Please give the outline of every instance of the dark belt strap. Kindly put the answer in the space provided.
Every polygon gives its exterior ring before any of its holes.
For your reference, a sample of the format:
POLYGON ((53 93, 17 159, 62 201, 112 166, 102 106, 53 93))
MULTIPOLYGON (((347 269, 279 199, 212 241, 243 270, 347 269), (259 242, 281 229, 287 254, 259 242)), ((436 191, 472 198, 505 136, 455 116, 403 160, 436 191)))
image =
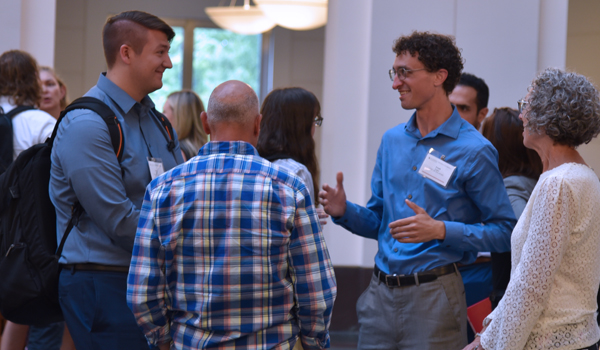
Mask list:
POLYGON ((106 265, 90 263, 79 263, 77 264, 63 264, 61 265, 63 269, 70 270, 72 274, 76 271, 95 271, 114 272, 129 273, 129 266, 122 266, 106 265))
POLYGON ((441 276, 456 272, 456 268, 455 264, 450 264, 444 266, 432 269, 427 271, 416 273, 412 275, 389 275, 382 272, 375 264, 374 271, 374 275, 388 287, 399 287, 417 285, 434 281, 440 276, 441 276))

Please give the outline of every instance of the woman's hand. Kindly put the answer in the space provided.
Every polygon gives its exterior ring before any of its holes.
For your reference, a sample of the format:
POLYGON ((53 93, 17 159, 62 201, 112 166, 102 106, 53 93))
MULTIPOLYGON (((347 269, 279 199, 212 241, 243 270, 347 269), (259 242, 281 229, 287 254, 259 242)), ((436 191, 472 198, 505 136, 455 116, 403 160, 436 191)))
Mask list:
POLYGON ((323 226, 327 224, 327 220, 329 217, 329 216, 324 210, 322 207, 318 207, 316 210, 318 215, 321 226, 323 226))
POLYGON ((477 336, 474 341, 462 349, 465 350, 485 350, 480 344, 480 338, 481 337, 477 336))

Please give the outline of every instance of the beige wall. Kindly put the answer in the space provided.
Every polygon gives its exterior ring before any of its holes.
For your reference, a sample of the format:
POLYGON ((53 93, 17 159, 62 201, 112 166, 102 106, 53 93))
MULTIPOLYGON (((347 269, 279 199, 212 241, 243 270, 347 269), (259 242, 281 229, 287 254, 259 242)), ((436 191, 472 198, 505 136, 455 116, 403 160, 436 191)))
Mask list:
MULTIPOLYGON (((589 77, 596 86, 600 86, 600 1, 594 0, 569 0, 566 68, 589 77)), ((590 144, 581 146, 579 150, 585 160, 595 171, 598 176, 600 176, 600 141, 597 137, 590 144)))
POLYGON ((28 52, 37 60, 39 64, 51 66, 54 64, 56 4, 56 0, 0 0, 0 53, 14 49, 20 49, 28 52))

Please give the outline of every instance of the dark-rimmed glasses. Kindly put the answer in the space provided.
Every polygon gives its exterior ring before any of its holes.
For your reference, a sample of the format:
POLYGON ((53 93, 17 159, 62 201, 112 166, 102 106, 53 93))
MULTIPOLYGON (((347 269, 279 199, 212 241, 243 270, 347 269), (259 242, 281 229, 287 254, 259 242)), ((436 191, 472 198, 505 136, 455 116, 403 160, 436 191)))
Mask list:
POLYGON ((407 69, 403 67, 401 67, 397 70, 393 68, 388 71, 391 81, 394 81, 394 77, 397 75, 400 80, 402 80, 406 79, 407 75, 407 73, 411 73, 416 71, 425 70, 426 70, 426 68, 416 69, 407 69))
POLYGON ((526 108, 529 102, 524 99, 521 99, 517 101, 518 106, 518 110, 519 114, 522 114, 524 109, 526 108))
POLYGON ((324 118, 319 114, 317 114, 314 119, 314 121, 315 125, 320 127, 322 124, 324 118))

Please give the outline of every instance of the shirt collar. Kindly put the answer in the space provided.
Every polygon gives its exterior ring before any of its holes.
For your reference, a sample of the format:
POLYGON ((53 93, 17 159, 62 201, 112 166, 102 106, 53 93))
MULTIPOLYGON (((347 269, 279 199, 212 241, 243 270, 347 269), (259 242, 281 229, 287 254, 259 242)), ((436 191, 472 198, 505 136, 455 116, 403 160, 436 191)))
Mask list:
POLYGON ((463 121, 455 106, 452 104, 453 111, 450 117, 444 123, 424 137, 421 136, 416 123, 416 112, 412 115, 408 122, 405 125, 405 132, 420 139, 423 138, 432 138, 438 135, 438 134, 442 134, 455 139, 458 138, 460 131, 461 126, 463 121))
MULTIPOLYGON (((126 114, 135 106, 138 102, 113 82, 106 77, 106 71, 100 74, 97 84, 97 87, 101 90, 117 104, 122 111, 126 114)), ((155 106, 150 97, 146 95, 141 102, 141 107, 145 107, 145 109, 151 109, 155 107, 155 106)))
POLYGON ((205 144, 199 151, 199 155, 204 155, 219 154, 223 153, 230 154, 249 155, 260 156, 254 146, 249 143, 242 141, 212 141, 205 144))

